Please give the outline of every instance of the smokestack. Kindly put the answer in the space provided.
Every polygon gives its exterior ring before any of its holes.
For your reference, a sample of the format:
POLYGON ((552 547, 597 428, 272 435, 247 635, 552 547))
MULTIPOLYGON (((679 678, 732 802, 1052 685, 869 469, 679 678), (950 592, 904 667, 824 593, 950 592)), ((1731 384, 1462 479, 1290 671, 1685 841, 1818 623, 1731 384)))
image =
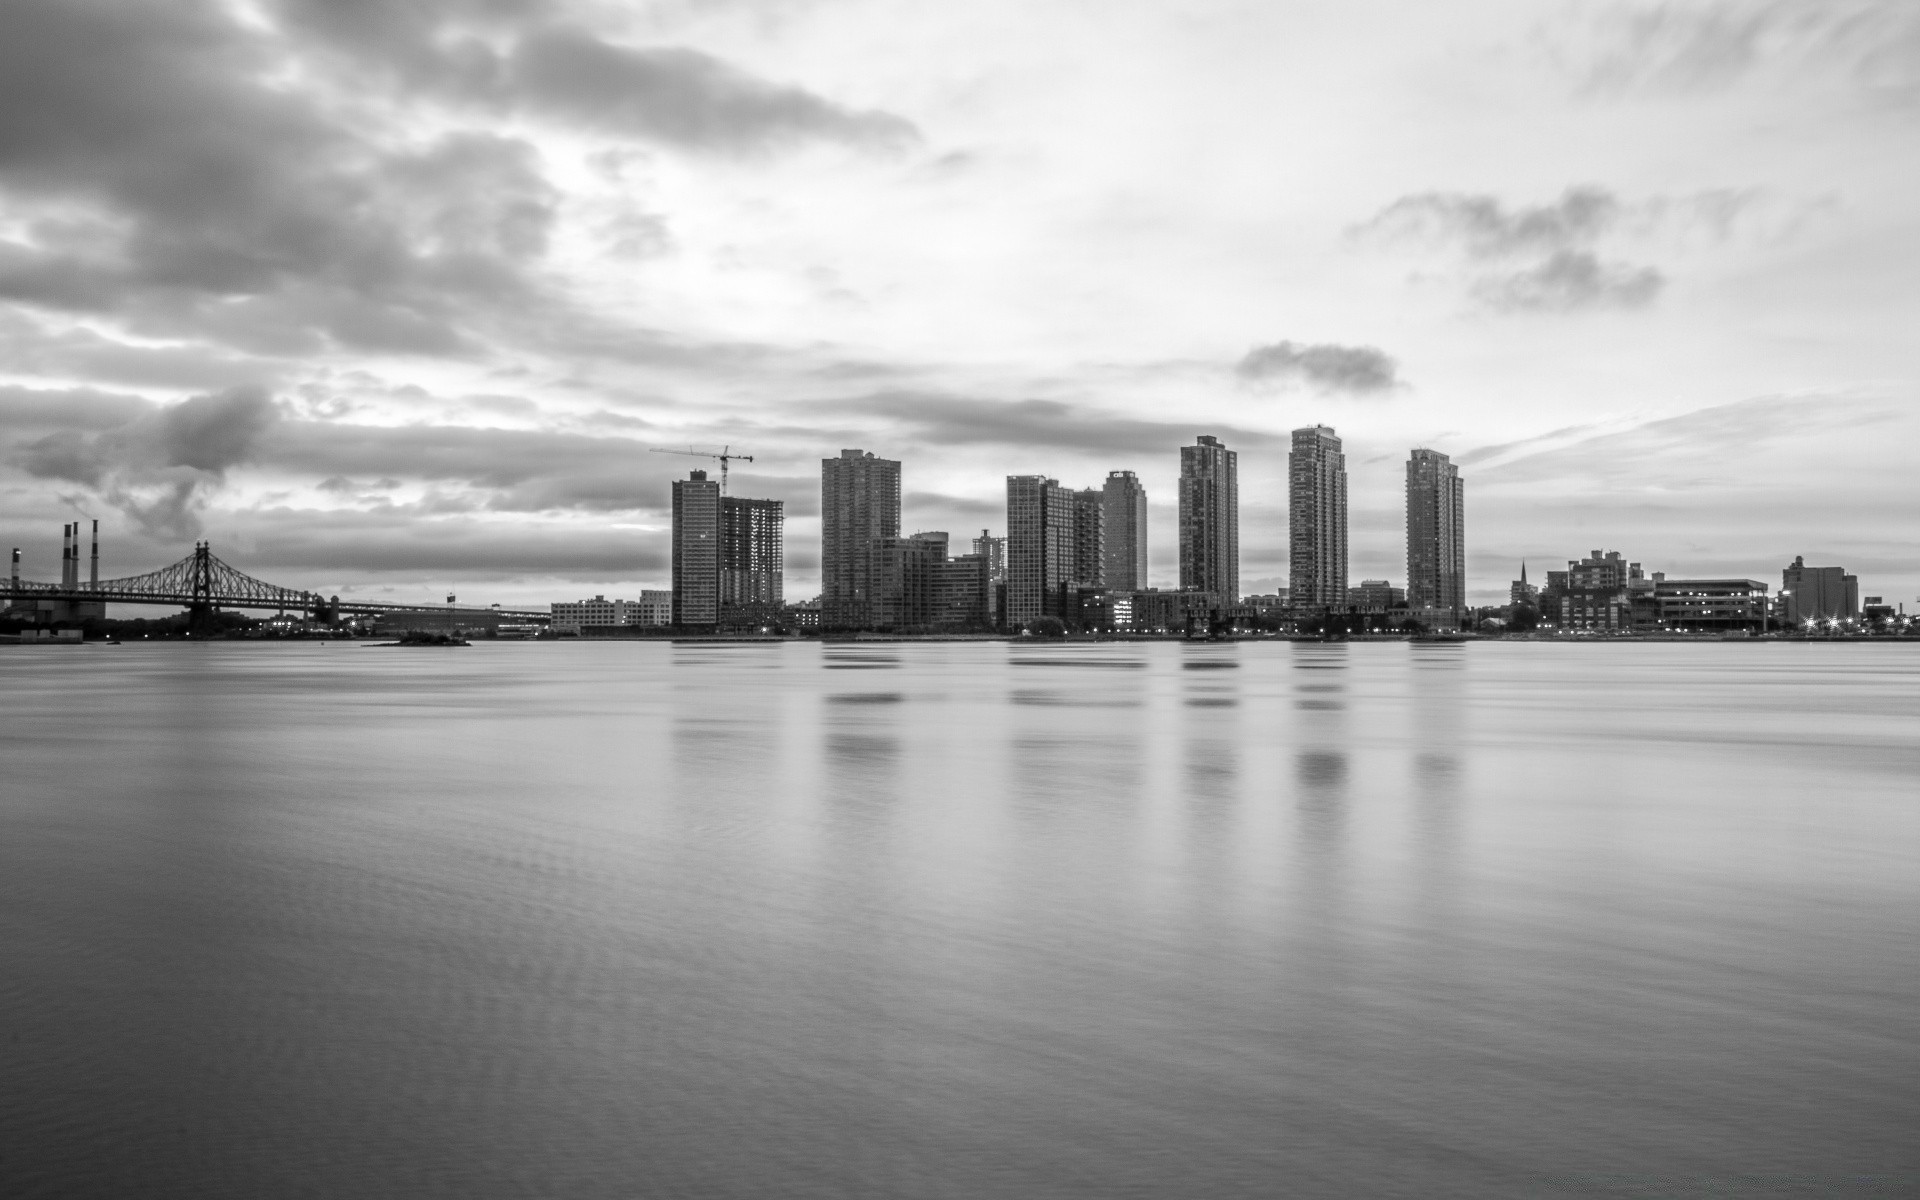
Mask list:
POLYGON ((98 520, 93 518, 92 530, 90 576, 89 590, 97 590, 99 582, 99 555, 98 520))
POLYGON ((12 549, 11 584, 13 590, 17 593, 20 583, 21 550, 17 547, 12 549))
POLYGON ((63 540, 61 562, 60 584, 63 590, 69 586, 69 574, 71 557, 72 524, 63 522, 63 540))

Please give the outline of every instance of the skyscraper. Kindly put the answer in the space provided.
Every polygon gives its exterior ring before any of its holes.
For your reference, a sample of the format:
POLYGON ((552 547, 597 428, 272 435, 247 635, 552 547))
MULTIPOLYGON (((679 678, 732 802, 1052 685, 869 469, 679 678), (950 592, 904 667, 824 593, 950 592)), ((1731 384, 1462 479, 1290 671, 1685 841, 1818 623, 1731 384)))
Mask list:
POLYGON ((1427 449, 1413 449, 1406 467, 1406 519, 1407 601, 1410 608, 1464 609, 1465 603, 1464 520, 1463 482, 1448 455, 1427 449))
POLYGON ((980 536, 972 540, 972 552, 986 560, 990 583, 999 583, 1004 581, 1006 568, 1005 551, 1005 538, 992 536, 989 530, 983 529, 980 536))
POLYGON ((1008 504, 1006 544, 1007 593, 1005 619, 1008 627, 1018 627, 1044 615, 1059 616, 1059 586, 1072 578, 1076 546, 1076 505, 1073 493, 1052 479, 1041 476, 1010 476, 1007 480, 1008 504))
POLYGON ((864 627, 873 620, 876 548, 880 539, 899 537, 901 506, 900 464, 857 449, 845 449, 838 458, 822 459, 822 595, 822 623, 829 627, 864 627))
POLYGON ((1115 591, 1132 591, 1145 589, 1148 579, 1147 550, 1147 496, 1133 471, 1116 470, 1109 473, 1103 489, 1104 526, 1104 583, 1115 591))
POLYGON ((1087 488, 1073 492, 1074 520, 1074 552, 1069 577, 1071 581, 1090 586, 1103 586, 1105 581, 1104 564, 1104 495, 1100 489, 1087 488))
POLYGON ((1212 592, 1229 605, 1238 602, 1237 454, 1225 448, 1212 435, 1200 435, 1193 446, 1181 447, 1181 472, 1179 484, 1179 564, 1181 590, 1212 592))
POLYGON ((1293 430, 1289 461, 1289 575, 1291 603, 1297 608, 1328 608, 1345 606, 1347 596, 1347 494, 1342 443, 1331 427, 1315 426, 1293 430))
POLYGON ((719 560, 719 601, 723 614, 729 609, 758 609, 763 611, 737 614, 756 620, 767 618, 783 603, 783 501, 721 497, 721 540, 719 560))
POLYGON ((693 470, 687 479, 672 482, 672 566, 673 622, 678 625, 716 625, 719 618, 721 526, 721 498, 719 482, 708 479, 704 470, 693 470))

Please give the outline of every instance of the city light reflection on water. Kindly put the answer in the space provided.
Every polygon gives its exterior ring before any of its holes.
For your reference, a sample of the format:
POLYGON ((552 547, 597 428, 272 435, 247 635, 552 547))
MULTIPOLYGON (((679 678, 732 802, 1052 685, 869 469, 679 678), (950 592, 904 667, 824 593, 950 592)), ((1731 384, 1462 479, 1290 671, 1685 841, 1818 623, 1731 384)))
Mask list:
POLYGON ((0 1094, 0 1174, 10 1195, 634 1196, 1907 1195, 1920 1191, 1920 859, 1920 654, 1906 646, 1435 644, 652 644, 486 644, 459 651, 214 644, 8 651, 0 883, 9 1085, 0 1094))

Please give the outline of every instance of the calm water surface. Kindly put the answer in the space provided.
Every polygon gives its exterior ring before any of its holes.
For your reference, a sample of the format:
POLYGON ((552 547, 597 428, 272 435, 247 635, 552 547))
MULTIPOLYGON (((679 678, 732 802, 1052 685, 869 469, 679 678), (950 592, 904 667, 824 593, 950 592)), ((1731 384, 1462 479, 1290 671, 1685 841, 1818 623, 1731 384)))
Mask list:
POLYGON ((1920 1186, 1920 647, 1850 645, 488 645, 450 651, 237 644, 0 649, 0 1192, 8 1196, 269 1197, 569 1197, 1912 1196, 1920 1186))

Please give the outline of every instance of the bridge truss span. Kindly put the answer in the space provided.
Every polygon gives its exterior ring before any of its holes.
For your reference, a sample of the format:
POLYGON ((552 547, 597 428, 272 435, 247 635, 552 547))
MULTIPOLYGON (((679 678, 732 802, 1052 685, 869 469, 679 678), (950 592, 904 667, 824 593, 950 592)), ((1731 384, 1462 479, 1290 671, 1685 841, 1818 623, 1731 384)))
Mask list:
POLYGON ((247 575, 212 554, 208 543, 199 543, 191 555, 153 572, 72 587, 14 578, 0 593, 15 602, 40 600, 177 606, 192 609, 224 608, 291 611, 312 615, 328 612, 338 615, 378 616, 383 614, 438 613, 529 622, 548 622, 551 613, 537 610, 375 603, 324 597, 320 593, 281 587, 247 575))

